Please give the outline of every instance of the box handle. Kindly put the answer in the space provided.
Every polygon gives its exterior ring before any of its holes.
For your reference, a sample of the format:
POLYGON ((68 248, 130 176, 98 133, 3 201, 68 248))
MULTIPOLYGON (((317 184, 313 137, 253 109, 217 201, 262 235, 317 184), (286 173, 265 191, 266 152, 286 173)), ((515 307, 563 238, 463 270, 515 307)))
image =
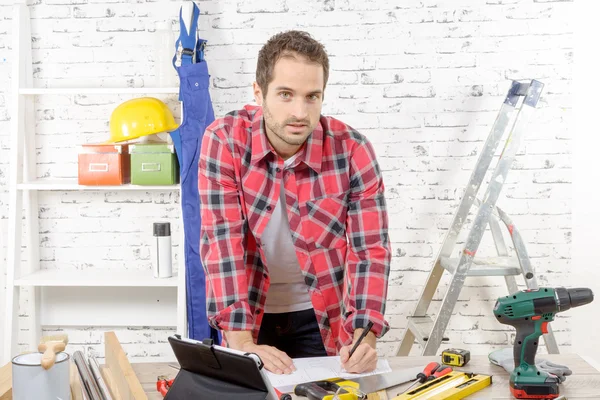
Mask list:
POLYGON ((142 166, 142 171, 148 172, 159 171, 161 170, 161 164, 159 163, 142 163, 141 168, 142 166))
POLYGON ((89 171, 92 172, 107 172, 108 170, 108 164, 106 163, 90 163, 89 166, 89 171))

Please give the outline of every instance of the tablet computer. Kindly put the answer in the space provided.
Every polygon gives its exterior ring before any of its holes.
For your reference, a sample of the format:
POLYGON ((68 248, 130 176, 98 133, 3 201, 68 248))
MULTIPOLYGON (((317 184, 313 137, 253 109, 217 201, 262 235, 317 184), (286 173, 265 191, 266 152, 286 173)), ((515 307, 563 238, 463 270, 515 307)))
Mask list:
POLYGON ((278 397, 265 372, 263 363, 258 355, 244 352, 212 344, 212 340, 199 341, 180 337, 177 335, 168 337, 169 342, 180 365, 181 370, 164 400, 176 400, 183 397, 172 396, 170 392, 191 395, 199 399, 234 399, 239 400, 243 395, 245 400, 278 400, 278 397))

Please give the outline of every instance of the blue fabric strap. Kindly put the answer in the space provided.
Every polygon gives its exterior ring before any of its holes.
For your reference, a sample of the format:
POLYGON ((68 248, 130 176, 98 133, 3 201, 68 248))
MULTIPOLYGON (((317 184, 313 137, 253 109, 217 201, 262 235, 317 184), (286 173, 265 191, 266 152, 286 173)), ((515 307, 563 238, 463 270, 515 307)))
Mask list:
POLYGON ((198 54, 196 54, 196 60, 193 60, 194 50, 198 48, 197 37, 198 20, 200 11, 197 5, 193 1, 193 12, 189 32, 188 31, 182 16, 182 8, 181 6, 179 15, 180 25, 180 35, 175 45, 176 47, 176 54, 173 60, 173 65, 177 68, 176 61, 180 45, 182 46, 181 61, 181 65, 191 64, 198 59, 198 54))

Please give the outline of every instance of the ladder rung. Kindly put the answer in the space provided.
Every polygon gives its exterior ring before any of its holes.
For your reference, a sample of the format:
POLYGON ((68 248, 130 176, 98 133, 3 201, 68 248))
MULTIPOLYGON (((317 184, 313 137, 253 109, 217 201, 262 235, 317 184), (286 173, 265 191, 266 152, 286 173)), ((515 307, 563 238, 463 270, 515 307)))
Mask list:
MULTIPOLYGON (((414 317, 408 317, 408 323, 407 327, 414 335, 417 341, 422 345, 428 340, 430 335, 433 328, 434 322, 430 316, 424 316, 420 317, 416 316, 414 317)), ((445 337, 441 341, 449 341, 449 338, 445 337)))
MULTIPOLYGON (((512 276, 521 275, 522 273, 518 259, 509 257, 491 257, 489 258, 484 258, 474 259, 467 276, 512 276)), ((459 258, 453 258, 441 257, 440 262, 442 267, 453 274, 459 262, 459 258)))

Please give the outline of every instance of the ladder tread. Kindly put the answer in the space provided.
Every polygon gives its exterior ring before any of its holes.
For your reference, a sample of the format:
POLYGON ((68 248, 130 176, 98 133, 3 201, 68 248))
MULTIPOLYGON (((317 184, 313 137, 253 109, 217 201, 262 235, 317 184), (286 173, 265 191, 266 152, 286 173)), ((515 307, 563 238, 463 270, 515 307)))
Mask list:
MULTIPOLYGON (((488 257, 486 258, 475 258, 468 272, 467 276, 514 276, 521 275, 522 271, 518 259, 515 257, 488 257)), ((440 257, 440 265, 445 269, 452 273, 456 270, 460 258, 448 257, 440 257)))
POLYGON ((428 316, 413 316, 408 318, 408 323, 407 327, 414 335, 416 340, 423 345, 429 337, 433 328, 434 322, 432 318, 428 316))

